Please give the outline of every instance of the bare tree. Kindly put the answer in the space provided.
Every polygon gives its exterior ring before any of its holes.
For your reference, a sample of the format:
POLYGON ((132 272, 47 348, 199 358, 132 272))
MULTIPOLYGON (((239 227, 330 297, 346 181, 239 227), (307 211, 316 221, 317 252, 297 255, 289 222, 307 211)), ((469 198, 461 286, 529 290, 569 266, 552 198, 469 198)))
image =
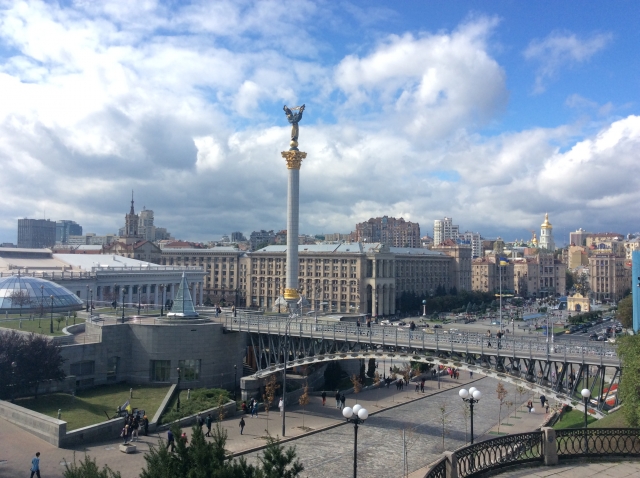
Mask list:
POLYGON ((308 405, 310 401, 309 394, 309 389, 308 384, 309 383, 305 382, 302 395, 299 398, 299 403, 303 408, 303 416, 302 414, 303 421, 302 428, 305 429, 304 420, 304 414, 306 405, 308 405))
POLYGON ((503 386, 502 382, 499 382, 497 387, 496 389, 496 393, 500 404, 499 409, 498 430, 498 434, 500 431, 501 413, 501 409, 506 400, 508 393, 507 389, 503 386))
POLYGON ((265 384, 265 393, 263 394, 263 398, 266 416, 267 416, 267 431, 268 433, 269 419, 269 411, 271 403, 273 402, 275 398, 276 390, 280 387, 278 383, 277 385, 276 377, 272 374, 265 384))
POLYGON ((20 308, 20 316, 22 316, 22 308, 26 305, 31 305, 31 298, 27 290, 21 289, 14 289, 9 296, 11 300, 12 308, 18 305, 20 308))
POLYGON ((516 412, 515 414, 517 418, 517 408, 522 404, 522 400, 521 398, 526 392, 526 388, 521 385, 517 385, 516 387, 516 391, 518 395, 518 401, 516 407, 516 412))
POLYGON ((357 403, 357 396, 360 391, 361 391, 362 387, 359 376, 355 374, 353 374, 350 378, 351 383, 353 384, 354 392, 354 393, 356 397, 356 405, 357 403))
POLYGON ((446 451, 445 450, 445 444, 446 426, 447 422, 448 424, 446 403, 442 401, 439 407, 440 415, 439 419, 441 424, 442 430, 442 452, 446 451))

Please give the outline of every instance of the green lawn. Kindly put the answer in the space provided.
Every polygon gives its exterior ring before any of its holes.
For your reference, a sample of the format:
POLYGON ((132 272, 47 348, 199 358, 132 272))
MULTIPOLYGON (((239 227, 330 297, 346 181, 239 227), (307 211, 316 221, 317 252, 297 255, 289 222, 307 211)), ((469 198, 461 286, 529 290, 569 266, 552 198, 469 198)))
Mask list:
MULTIPOLYGON (((5 328, 38 333, 37 334, 58 336, 63 335, 62 329, 67 326, 67 321, 66 317, 59 324, 56 319, 60 316, 53 315, 53 334, 50 334, 50 324, 51 320, 50 316, 36 317, 32 320, 29 320, 29 315, 23 316, 22 320, 0 320, 0 327, 5 328)), ((75 318, 75 323, 82 323, 86 320, 79 318, 75 318)), ((68 321, 68 325, 73 325, 74 321, 72 316, 68 321)))
POLYGON ((120 383, 111 385, 105 385, 86 390, 79 391, 75 398, 68 394, 58 393, 40 396, 38 399, 30 398, 16 400, 16 404, 52 417, 57 418, 58 408, 62 411, 61 419, 67 422, 67 431, 106 421, 107 417, 105 412, 111 417, 115 414, 117 407, 123 405, 129 398, 129 390, 133 387, 133 398, 131 402, 132 407, 145 410, 150 421, 157 410, 169 389, 169 386, 156 387, 133 385, 120 383))
MULTIPOLYGON (((210 389, 201 389, 191 390, 190 397, 191 398, 187 399, 188 394, 187 390, 183 390, 173 396, 161 418, 161 423, 169 423, 178 419, 193 415, 208 409, 213 408, 231 401, 231 396, 228 391, 214 388, 210 389), (180 399, 180 411, 176 410, 178 395, 180 399)), ((217 420, 218 415, 212 417, 217 420)))
POLYGON ((620 410, 615 412, 607 415, 601 419, 594 422, 589 425, 590 428, 630 428, 624 416, 620 410))
MULTIPOLYGON (((577 410, 572 410, 563 414, 553 427, 555 429, 578 428, 584 428, 584 412, 577 410)), ((588 415, 588 424, 598 421, 593 417, 588 415)))

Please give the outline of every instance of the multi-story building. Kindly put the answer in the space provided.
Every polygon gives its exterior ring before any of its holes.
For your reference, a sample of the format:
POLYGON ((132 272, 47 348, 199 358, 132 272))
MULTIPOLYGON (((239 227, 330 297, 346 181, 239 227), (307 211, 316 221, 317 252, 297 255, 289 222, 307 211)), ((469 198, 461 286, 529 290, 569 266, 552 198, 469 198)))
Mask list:
POLYGON ((176 248, 166 247, 161 250, 161 265, 176 266, 202 267, 205 272, 204 283, 204 300, 206 304, 231 303, 238 305, 246 305, 245 297, 244 278, 241 272, 240 259, 245 253, 233 247, 193 248, 186 248, 182 247, 176 248))
POLYGON ((250 234, 250 238, 251 250, 256 250, 260 245, 265 244, 270 245, 275 243, 275 234, 273 230, 268 231, 262 230, 260 231, 254 231, 250 234))
POLYGON ((440 245, 448 239, 458 240, 459 234, 459 225, 453 225, 451 218, 446 217, 442 219, 434 221, 434 234, 433 238, 435 247, 436 246, 440 245))
POLYGON ((598 301, 609 302, 609 301, 616 302, 623 298, 626 293, 630 290, 632 284, 631 275, 631 269, 627 264, 626 256, 606 252, 602 253, 598 252, 593 254, 589 258, 589 277, 591 293, 593 298, 598 301))
POLYGON ((459 242, 471 246, 472 254, 472 258, 477 258, 482 256, 482 238, 480 233, 467 231, 458 235, 459 242))
POLYGON ((62 244, 66 244, 69 236, 80 236, 83 234, 83 230, 81 226, 74 221, 68 220, 57 220, 56 223, 56 243, 62 244))
MULTIPOLYGON (((418 248, 395 248, 379 243, 355 243, 299 245, 299 282, 302 292, 314 310, 334 311, 345 313, 368 313, 374 316, 395 314, 402 292, 412 292, 424 297, 441 286, 448 290, 460 282, 456 274, 456 257, 441 252, 418 248)), ((277 307, 279 297, 285 282, 286 246, 273 245, 240 257, 241 270, 246 276, 246 303, 251 306, 272 308, 277 307)), ((461 270, 461 274, 468 275, 468 271, 461 270)))
POLYGON ((350 234, 333 233, 333 234, 329 233, 331 234, 324 234, 325 240, 327 242, 332 242, 349 241, 351 236, 350 234))
POLYGON ((245 236, 244 236, 242 232, 237 231, 231 233, 231 242, 246 242, 247 240, 245 236))
POLYGON ((457 291, 468 290, 472 289, 471 279, 472 261, 472 247, 465 245, 461 245, 450 239, 436 247, 433 247, 432 250, 442 252, 446 254, 454 259, 453 266, 452 277, 456 279, 451 287, 455 287, 457 291))
POLYGON ((18 220, 18 248, 41 248, 54 247, 56 240, 56 223, 47 219, 29 219, 26 218, 18 220))
POLYGON ((501 266, 497 255, 488 255, 474 260, 473 259, 471 276, 472 286, 472 290, 477 291, 498 293, 501 289, 503 294, 513 293, 514 289, 514 264, 509 262, 501 266))
POLYGON ((152 241, 156 241, 156 229, 154 225, 154 212, 151 210, 146 210, 144 207, 139 216, 138 232, 145 240, 152 241))
POLYGON ((588 246, 587 241, 588 238, 592 233, 587 232, 580 228, 574 232, 571 232, 569 241, 570 245, 581 246, 588 246))
POLYGON ((355 238, 357 242, 376 243, 386 244, 390 247, 404 247, 417 248, 421 247, 420 234, 420 227, 418 223, 406 221, 402 218, 397 219, 393 217, 383 216, 384 217, 372 218, 365 222, 356 224, 355 238))
POLYGON ((567 263, 568 269, 572 271, 578 267, 588 265, 588 261, 589 251, 588 247, 584 246, 570 245, 567 252, 567 263))

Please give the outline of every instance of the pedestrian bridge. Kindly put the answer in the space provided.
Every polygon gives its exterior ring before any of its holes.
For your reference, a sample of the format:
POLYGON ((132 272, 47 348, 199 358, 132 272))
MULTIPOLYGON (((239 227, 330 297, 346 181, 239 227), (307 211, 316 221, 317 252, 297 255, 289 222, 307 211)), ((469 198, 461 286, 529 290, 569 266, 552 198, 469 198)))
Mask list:
POLYGON ((405 327, 373 325, 369 327, 349 322, 328 323, 313 319, 263 315, 238 311, 236 316, 228 313, 219 318, 227 332, 244 332, 249 334, 251 356, 246 358, 258 369, 254 376, 258 379, 283 370, 287 353, 286 368, 338 360, 371 359, 390 361, 413 361, 476 372, 518 385, 583 410, 580 392, 583 388, 589 388, 592 395, 589 411, 598 416, 618 404, 617 394, 621 365, 613 344, 570 339, 551 343, 544 337, 529 335, 510 335, 498 340, 480 333, 468 332, 447 333, 441 329, 411 330, 405 327))

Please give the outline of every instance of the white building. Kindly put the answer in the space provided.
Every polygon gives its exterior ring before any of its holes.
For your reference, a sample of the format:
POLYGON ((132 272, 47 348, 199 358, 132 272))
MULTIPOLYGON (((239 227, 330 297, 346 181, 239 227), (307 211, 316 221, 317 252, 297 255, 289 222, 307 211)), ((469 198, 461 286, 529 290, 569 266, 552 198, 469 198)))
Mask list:
POLYGON ((482 238, 480 233, 476 233, 468 231, 464 232, 459 235, 459 240, 466 244, 470 245, 472 249, 472 258, 482 257, 482 238))
POLYGON ((555 244, 553 236, 553 229, 552 225, 549 221, 547 212, 545 215, 545 219, 541 226, 541 232, 540 236, 539 245, 540 249, 545 249, 552 252, 555 251, 555 244))
POLYGON ((446 217, 441 220, 434 220, 434 246, 438 246, 443 243, 448 239, 451 239, 457 242, 459 234, 459 226, 452 223, 452 219, 446 217))

